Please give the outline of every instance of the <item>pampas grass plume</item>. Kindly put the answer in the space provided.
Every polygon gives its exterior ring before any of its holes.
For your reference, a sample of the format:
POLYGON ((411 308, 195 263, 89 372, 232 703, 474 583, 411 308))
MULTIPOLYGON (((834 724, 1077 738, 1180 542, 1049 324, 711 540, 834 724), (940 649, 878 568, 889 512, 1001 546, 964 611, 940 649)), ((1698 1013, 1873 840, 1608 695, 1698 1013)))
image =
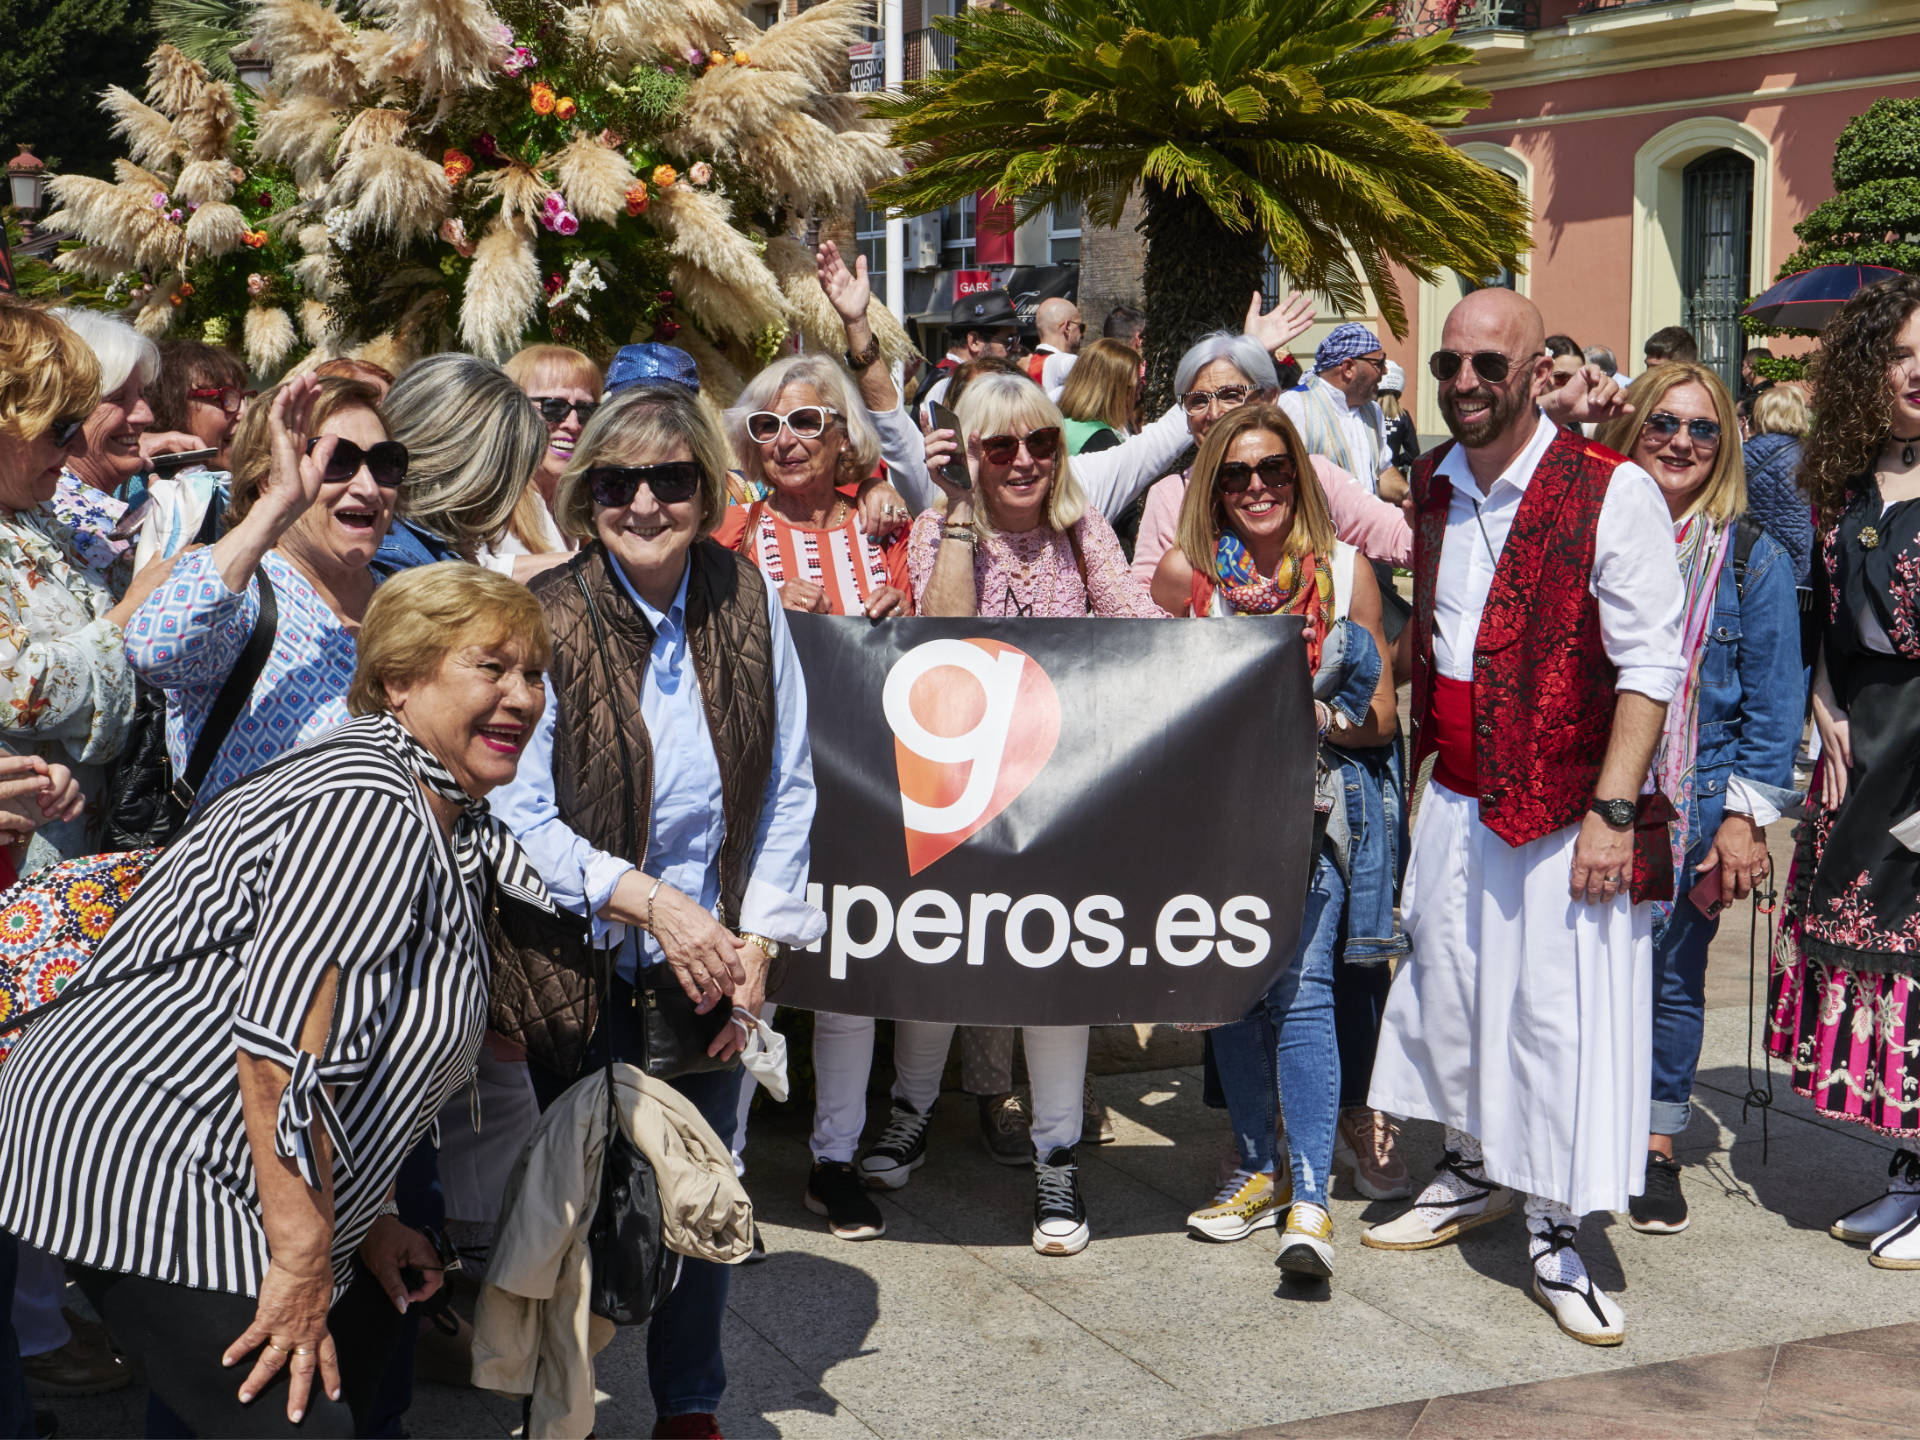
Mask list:
POLYGON ((677 55, 692 46, 709 50, 726 43, 729 33, 742 27, 740 10, 719 0, 594 0, 583 22, 578 11, 569 12, 575 28, 584 28, 586 39, 594 51, 616 61, 628 63, 652 59, 658 50, 677 55))
POLYGON ((113 245, 89 245, 61 252, 52 259, 54 268, 65 273, 77 274, 98 282, 110 282, 123 272, 132 268, 132 257, 125 251, 113 245))
POLYGON ((222 159, 228 156, 241 116, 231 88, 225 82, 207 81, 197 91, 193 99, 176 118, 176 127, 192 158, 202 160, 222 159))
POLYGON ((499 197, 502 218, 532 220, 539 215, 543 203, 552 186, 540 171, 516 160, 498 169, 488 171, 478 177, 476 182, 483 196, 499 197))
POLYGON ((179 201, 204 204, 228 200, 233 192, 232 163, 224 159, 192 160, 183 166, 173 188, 172 195, 179 201))
POLYGON ((340 134, 336 154, 337 160, 344 161, 357 151, 371 145, 396 145, 401 143, 408 125, 407 113, 398 109, 368 107, 355 113, 340 134))
POLYGON ((356 37, 336 11, 308 0, 258 0, 253 9, 252 35, 273 58, 275 81, 288 92, 319 95, 338 104, 351 103, 361 92, 361 79, 355 64, 356 37))
POLYGON ((810 93, 808 83, 798 75, 728 65, 711 70, 686 89, 680 125, 666 139, 668 144, 685 154, 735 154, 744 137, 773 128, 786 115, 803 107, 810 93))
POLYGON ((114 120, 113 133, 124 138, 133 159, 144 167, 167 167, 177 160, 185 153, 185 146, 174 130, 173 123, 165 114, 147 105, 122 87, 109 85, 103 93, 102 107, 114 120))
POLYGON ((282 307, 256 307, 249 308, 245 317, 243 350, 248 366, 256 374, 265 375, 276 371, 298 343, 292 320, 282 307))
POLYGON ((841 89, 849 45, 863 38, 864 27, 873 22, 871 0, 825 0, 775 24, 752 40, 752 57, 762 70, 796 72, 818 91, 833 92, 841 89))
POLYGON ((376 142, 354 152, 338 169, 328 193, 330 205, 351 205, 353 226, 356 231, 392 235, 403 240, 430 237, 451 210, 452 188, 442 167, 414 149, 399 145, 376 142))
POLYGON ((194 103, 210 78, 206 69, 171 44, 161 43, 148 60, 147 96, 149 103, 162 112, 177 119, 194 103))
POLYGON ((466 280, 459 320, 460 340, 468 350, 498 362, 512 354, 535 311, 540 293, 540 280, 531 222, 522 217, 501 218, 492 221, 479 241, 466 280))
POLYGON ((303 334, 315 351, 330 354, 339 339, 338 321, 332 312, 321 300, 310 298, 303 301, 300 310, 300 327, 303 334))
POLYGON ((669 237, 668 251, 680 262, 673 267, 673 288, 684 305, 711 327, 747 341, 786 318, 786 303, 778 285, 749 238, 731 225, 728 201, 713 192, 682 184, 665 189, 648 213, 669 237))
POLYGON ((484 0, 362 0, 361 13, 379 21, 401 47, 411 52, 410 72, 425 96, 436 97, 490 84, 500 52, 500 18, 484 0))
POLYGON ((189 247, 209 256, 224 255, 238 248, 248 228, 243 214, 235 207, 222 201, 202 205, 188 220, 185 229, 185 238, 189 247))
POLYGON ((626 191, 634 184, 636 176, 631 164, 620 151, 603 146, 594 138, 581 134, 554 156, 552 162, 561 189, 577 214, 587 219, 614 223, 624 212, 626 191))
POLYGON ((287 166, 302 190, 325 174, 337 122, 334 104, 324 94, 271 92, 257 107, 253 150, 260 159, 287 166))

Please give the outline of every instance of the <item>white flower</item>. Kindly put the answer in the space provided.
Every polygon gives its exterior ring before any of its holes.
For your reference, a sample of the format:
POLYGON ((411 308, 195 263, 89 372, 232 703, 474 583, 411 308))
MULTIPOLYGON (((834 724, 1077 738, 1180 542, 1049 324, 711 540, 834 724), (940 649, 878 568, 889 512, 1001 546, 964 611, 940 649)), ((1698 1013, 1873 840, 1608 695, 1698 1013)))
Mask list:
POLYGON ((348 207, 340 206, 328 210, 323 217, 329 240, 338 250, 347 251, 352 250, 352 212, 348 207))
POLYGON ((591 260, 579 257, 570 263, 566 283, 548 298, 549 309, 556 309, 571 304, 582 319, 591 317, 585 298, 591 291, 608 289, 605 280, 591 260))

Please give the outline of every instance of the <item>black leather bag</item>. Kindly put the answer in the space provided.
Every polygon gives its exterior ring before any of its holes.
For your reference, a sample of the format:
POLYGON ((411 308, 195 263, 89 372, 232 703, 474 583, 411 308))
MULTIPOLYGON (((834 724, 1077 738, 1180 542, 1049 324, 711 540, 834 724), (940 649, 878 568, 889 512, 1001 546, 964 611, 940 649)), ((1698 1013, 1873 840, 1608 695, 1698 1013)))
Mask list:
POLYGON ((277 597, 263 566, 255 571, 260 587, 260 608, 252 634, 217 695, 183 774, 175 775, 166 744, 166 701, 163 691, 138 681, 136 708, 127 743, 110 770, 104 793, 109 797, 102 817, 104 851, 125 851, 166 845, 178 834, 226 738, 244 708, 272 650, 277 634, 277 597))
MULTIPOLYGON (((657 1079, 670 1080, 683 1075, 731 1068, 735 1061, 714 1059, 706 1050, 730 1021, 733 1007, 724 1001, 702 1016, 666 965, 638 969, 634 1003, 644 1008, 642 1019, 646 1042, 645 1073, 657 1079)), ((614 733, 621 757, 621 776, 624 787, 627 854, 641 856, 636 830, 637 802, 633 786, 634 765, 624 729, 615 724, 614 733)), ((615 694, 615 674, 597 606, 581 572, 576 568, 573 576, 584 600, 609 696, 615 694)))
POLYGON ((680 1273, 681 1256, 666 1248, 658 1176, 642 1151, 628 1137, 616 1111, 613 1069, 607 1067, 608 1133, 603 1156, 599 1199, 587 1234, 590 1263, 589 1298, 591 1312, 621 1326, 646 1323, 671 1291, 680 1273))

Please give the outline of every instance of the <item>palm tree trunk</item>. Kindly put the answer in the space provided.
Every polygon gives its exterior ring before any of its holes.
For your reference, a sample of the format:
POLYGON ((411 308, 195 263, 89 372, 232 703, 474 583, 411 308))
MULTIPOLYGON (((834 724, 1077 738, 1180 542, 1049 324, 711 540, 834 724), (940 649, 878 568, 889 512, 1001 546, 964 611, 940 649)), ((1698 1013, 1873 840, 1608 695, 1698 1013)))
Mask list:
POLYGON ((1145 292, 1148 415, 1157 414, 1172 401, 1176 366, 1182 353, 1202 334, 1219 328, 1239 332, 1252 293, 1261 288, 1264 274, 1264 247, 1258 231, 1235 233, 1222 226, 1204 201, 1192 193, 1178 194, 1149 180, 1144 188, 1146 214, 1141 226, 1147 242, 1142 284, 1145 292))

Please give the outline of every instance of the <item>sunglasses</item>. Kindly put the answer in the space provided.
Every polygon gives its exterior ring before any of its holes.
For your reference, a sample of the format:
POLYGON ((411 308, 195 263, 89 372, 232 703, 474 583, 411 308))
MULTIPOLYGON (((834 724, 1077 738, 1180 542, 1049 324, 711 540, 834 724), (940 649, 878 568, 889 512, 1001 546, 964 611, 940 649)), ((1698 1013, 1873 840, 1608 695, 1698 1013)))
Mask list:
POLYGON ((799 406, 783 414, 767 411, 752 412, 746 418, 746 429, 750 438, 757 443, 766 444, 776 440, 783 424, 795 438, 810 439, 819 437, 839 412, 831 407, 819 405, 799 406))
POLYGON ((1695 418, 1684 422, 1670 413, 1662 411, 1649 415, 1643 426, 1644 431, 1663 443, 1672 439, 1684 426, 1692 442, 1703 449, 1716 449, 1721 441, 1722 428, 1718 422, 1703 418, 1695 418))
POLYGON ((233 386, 191 388, 187 393, 189 399, 215 405, 229 416, 239 415, 246 401, 257 396, 258 392, 254 390, 243 390, 233 386))
MULTIPOLYGON (((398 441, 386 440, 365 448, 347 439, 336 437, 336 442, 322 475, 323 483, 336 484, 351 481, 363 466, 381 489, 396 489, 405 479, 410 457, 406 446, 398 441)), ((311 456, 322 437, 316 436, 308 440, 306 450, 311 456)))
POLYGON ((1022 437, 1006 434, 980 438, 981 451, 987 461, 997 466, 1011 465, 1022 445, 1034 461, 1046 461, 1055 457, 1062 433, 1058 427, 1045 427, 1032 430, 1022 437))
POLYGON ((1256 475, 1265 487, 1276 490, 1292 488, 1297 478, 1297 469, 1291 456, 1276 453, 1251 464, 1239 461, 1225 461, 1217 469, 1217 482, 1220 490, 1231 495, 1247 491, 1256 475))
POLYGON ((1473 369, 1478 378, 1492 384, 1499 384, 1506 380, 1516 362, 1503 353, 1496 351, 1474 352, 1469 356, 1456 351, 1441 349, 1432 353, 1429 360, 1429 371, 1434 378, 1443 383, 1450 382, 1460 375, 1464 363, 1470 360, 1473 369))
POLYGON ((1226 409, 1234 408, 1246 402, 1252 392, 1248 386, 1235 385, 1223 387, 1213 391, 1193 390, 1180 396, 1181 404, 1187 413, 1197 415, 1206 412, 1217 398, 1226 409))
POLYGON ((658 503, 670 505, 687 502, 699 492, 702 476, 698 464, 690 460, 642 466, 594 466, 586 472, 587 483, 596 505, 609 508, 619 508, 630 504, 642 484, 648 485, 658 503))
POLYGON ((561 397, 541 397, 534 399, 534 403, 545 422, 551 426, 561 424, 570 412, 576 414, 584 427, 600 406, 600 401, 574 401, 561 397))
POLYGON ((51 422, 48 432, 50 438, 57 448, 64 449, 69 448, 78 436, 87 417, 83 416, 76 418, 57 418, 51 422))

